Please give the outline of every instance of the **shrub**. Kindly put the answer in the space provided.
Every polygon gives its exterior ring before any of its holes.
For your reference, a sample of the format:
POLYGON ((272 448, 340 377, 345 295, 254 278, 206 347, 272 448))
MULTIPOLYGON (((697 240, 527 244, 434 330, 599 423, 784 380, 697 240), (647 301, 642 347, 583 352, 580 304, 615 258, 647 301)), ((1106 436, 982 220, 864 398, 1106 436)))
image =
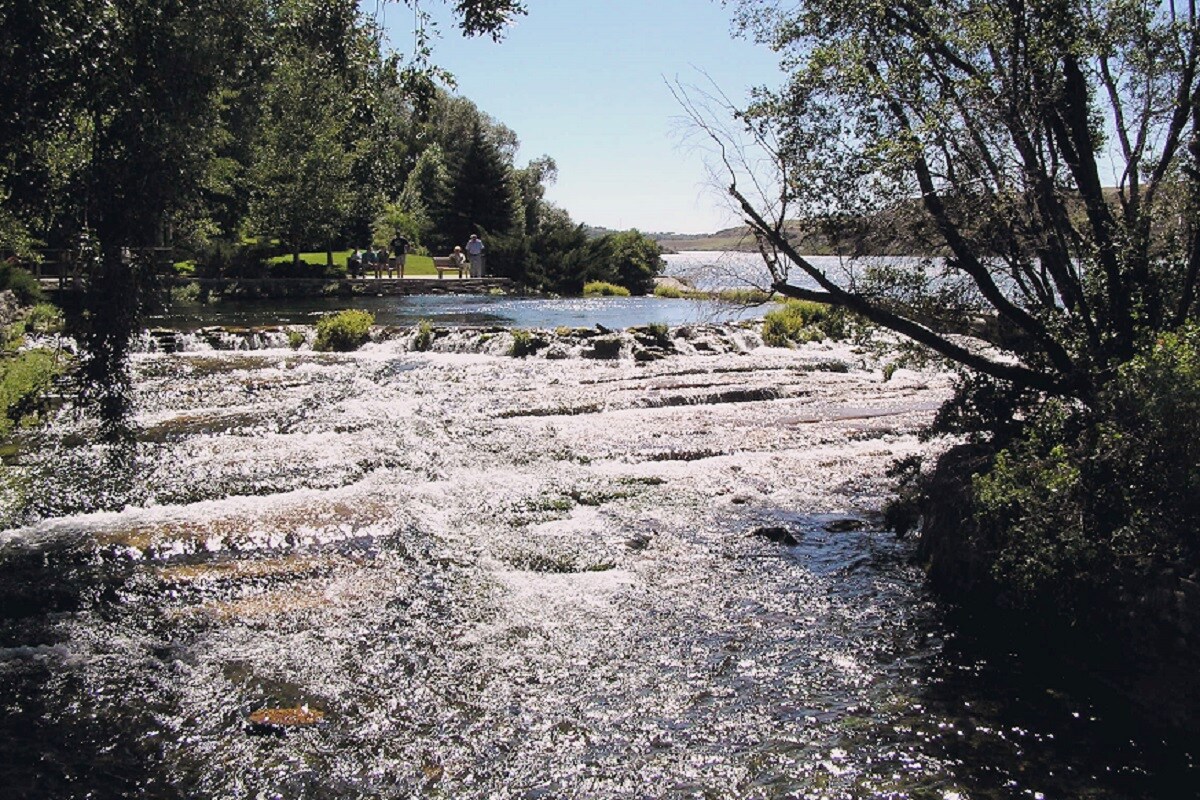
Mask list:
POLYGON ((803 300, 788 300, 765 315, 762 330, 764 343, 770 346, 788 347, 794 344, 822 340, 826 338, 837 339, 846 338, 848 331, 848 315, 844 310, 820 303, 803 300))
POLYGON ((35 349, 11 354, 0 360, 0 436, 7 435, 16 427, 30 424, 44 411, 46 396, 53 387, 54 380, 65 372, 69 362, 58 353, 45 349, 35 349))
POLYGON ((431 321, 427 319, 422 319, 418 323, 412 344, 412 350, 423 352, 429 350, 432 344, 433 338, 433 326, 431 321))
POLYGON ((0 290, 8 289, 12 291, 21 305, 31 305, 43 301, 44 297, 39 281, 32 273, 16 265, 0 262, 0 290))
POLYGON ((647 331, 657 340, 662 343, 667 343, 670 341, 668 324, 663 323, 649 323, 646 327, 647 331))
POLYGON ((592 281, 585 284, 583 288, 583 294, 585 297, 604 296, 608 296, 627 297, 631 296, 631 292, 624 287, 611 283, 603 281, 592 281))
POLYGON ((306 339, 304 332, 297 330, 289 330, 287 333, 287 338, 289 346, 294 350, 297 350, 305 343, 306 339))
POLYGON ((172 304, 195 304, 200 302, 202 294, 202 290, 200 284, 196 282, 190 282, 188 283, 171 287, 170 292, 170 300, 172 304))
POLYGON ((537 350, 547 346, 547 342, 541 337, 527 330, 517 329, 512 332, 513 341, 510 350, 510 355, 514 357, 524 357, 536 353, 537 350))
POLYGON ((51 303, 37 303, 25 317, 24 324, 26 332, 40 334, 54 333, 60 331, 63 325, 63 317, 61 309, 51 303))
POLYGON ((974 495, 982 545, 994 554, 992 573, 1011 605, 1057 616, 1099 632, 1119 614, 1116 605, 1134 598, 1151 596, 1163 586, 1166 575, 1192 573, 1200 559, 1200 327, 1193 326, 1177 333, 1167 334, 1122 367, 1091 408, 1061 401, 1045 403, 1028 422, 1024 433, 997 454, 990 469, 974 479, 974 495))
POLYGON ((669 326, 664 323, 650 323, 639 328, 631 329, 631 333, 635 334, 641 343, 665 348, 671 345, 670 331, 669 326))
POLYGON ((359 310, 348 310, 325 316, 318 321, 316 338, 313 349, 320 351, 332 351, 345 352, 355 350, 367 341, 374 318, 372 314, 359 310))

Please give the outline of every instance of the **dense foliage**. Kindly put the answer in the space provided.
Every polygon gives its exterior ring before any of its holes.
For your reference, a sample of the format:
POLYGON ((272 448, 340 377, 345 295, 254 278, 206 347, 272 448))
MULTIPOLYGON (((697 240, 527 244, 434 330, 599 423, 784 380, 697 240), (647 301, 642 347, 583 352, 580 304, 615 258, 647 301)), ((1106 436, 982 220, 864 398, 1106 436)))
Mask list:
POLYGON ((1123 366, 1092 408, 1057 400, 1046 404, 1030 419, 1021 436, 997 453, 992 470, 975 478, 979 534, 974 545, 995 554, 994 578, 1010 604, 1100 626, 1116 618, 1119 604, 1151 591, 1164 572, 1190 573, 1200 557, 1200 343, 1200 328, 1190 325, 1177 334, 1165 334, 1123 366))
POLYGON ((1 331, 0 350, 0 436, 6 436, 17 428, 42 420, 55 384, 71 367, 71 357, 61 350, 47 347, 22 347, 26 333, 54 333, 61 329, 62 318, 55 307, 43 303, 34 306, 23 313, 22 317, 1 331))

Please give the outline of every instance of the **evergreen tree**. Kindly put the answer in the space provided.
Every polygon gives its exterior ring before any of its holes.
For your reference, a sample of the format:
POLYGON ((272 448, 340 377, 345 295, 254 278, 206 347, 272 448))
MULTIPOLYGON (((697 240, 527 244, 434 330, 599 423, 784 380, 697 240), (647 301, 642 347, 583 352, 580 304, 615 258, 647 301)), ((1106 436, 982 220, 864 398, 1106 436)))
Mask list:
POLYGON ((471 129, 466 148, 455 168, 449 208, 440 231, 443 246, 465 243, 472 233, 503 236, 512 232, 515 226, 517 208, 510 164, 487 135, 482 124, 477 121, 471 129))

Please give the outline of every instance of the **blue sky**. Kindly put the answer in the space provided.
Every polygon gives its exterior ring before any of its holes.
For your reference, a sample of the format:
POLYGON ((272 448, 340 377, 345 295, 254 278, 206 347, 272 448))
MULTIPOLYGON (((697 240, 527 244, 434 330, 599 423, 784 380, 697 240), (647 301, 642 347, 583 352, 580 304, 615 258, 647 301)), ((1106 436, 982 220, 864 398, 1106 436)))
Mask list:
MULTIPOLYGON (((439 3, 424 3, 443 24, 433 60, 456 76, 459 92, 517 133, 522 143, 519 165, 546 153, 555 159, 560 173, 547 198, 568 210, 576 221, 618 229, 635 227, 643 231, 709 232, 738 223, 718 191, 711 187, 703 153, 688 141, 680 110, 666 82, 703 83, 705 73, 733 100, 741 103, 752 86, 780 84, 776 56, 767 49, 730 36, 731 13, 715 0, 528 0, 529 15, 518 19, 500 45, 486 39, 462 39, 439 3)), ((402 3, 387 3, 381 7, 394 49, 404 54, 411 49, 413 14, 402 3)), ((376 5, 368 0, 361 5, 369 12, 376 5)))

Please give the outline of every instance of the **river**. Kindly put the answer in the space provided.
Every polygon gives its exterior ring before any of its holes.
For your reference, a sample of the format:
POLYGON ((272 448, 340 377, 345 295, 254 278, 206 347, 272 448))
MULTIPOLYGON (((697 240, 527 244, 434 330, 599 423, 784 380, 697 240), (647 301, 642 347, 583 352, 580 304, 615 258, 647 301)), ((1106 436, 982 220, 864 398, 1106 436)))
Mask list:
MULTIPOLYGON (((502 326, 524 328, 588 327, 598 324, 613 329, 650 324, 680 325, 704 322, 728 322, 762 317, 765 308, 704 300, 675 299, 650 296, 634 297, 553 298, 495 295, 367 295, 259 300, 224 300, 208 304, 181 302, 149 317, 150 326, 186 331, 211 326, 240 327, 312 324, 322 315, 352 307, 371 312, 380 326, 410 326, 424 320, 440 326, 502 326)), ((739 288, 769 285, 760 258, 752 253, 678 253, 665 256, 667 275, 681 277, 704 289, 739 288)))
POLYGON ((760 347, 752 331, 674 331, 679 353, 658 361, 514 358, 489 352, 409 352, 402 337, 339 355, 281 349, 138 354, 133 361, 138 440, 128 447, 99 447, 92 422, 68 411, 29 439, 5 472, 5 529, 0 535, 0 783, 5 797, 34 798, 986 798, 1142 798, 1194 796, 1197 776, 1185 748, 1139 733, 1067 675, 1033 673, 1027 660, 989 649, 949 621, 910 561, 912 545, 883 529, 879 514, 891 461, 932 447, 915 434, 950 390, 945 373, 900 369, 885 382, 877 362, 847 346, 810 345, 795 351, 760 347))

